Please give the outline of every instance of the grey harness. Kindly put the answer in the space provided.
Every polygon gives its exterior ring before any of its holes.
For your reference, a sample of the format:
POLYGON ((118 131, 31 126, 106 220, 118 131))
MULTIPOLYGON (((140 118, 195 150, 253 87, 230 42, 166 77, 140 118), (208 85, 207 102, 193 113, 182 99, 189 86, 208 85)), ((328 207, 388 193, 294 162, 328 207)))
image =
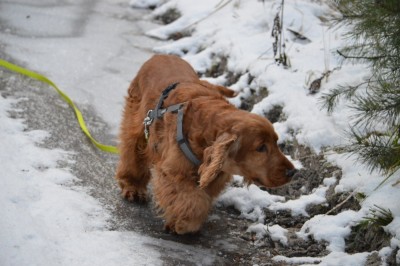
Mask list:
POLYGON ((202 163, 196 156, 191 149, 187 140, 183 132, 183 114, 184 116, 183 109, 184 103, 176 104, 163 109, 163 104, 164 100, 168 97, 168 94, 180 83, 173 83, 164 89, 154 110, 153 109, 149 110, 146 117, 143 122, 144 126, 144 130, 146 141, 149 137, 149 128, 155 119, 161 119, 165 113, 169 112, 174 113, 178 113, 177 118, 177 129, 176 140, 181 150, 185 155, 194 165, 198 166, 202 163))

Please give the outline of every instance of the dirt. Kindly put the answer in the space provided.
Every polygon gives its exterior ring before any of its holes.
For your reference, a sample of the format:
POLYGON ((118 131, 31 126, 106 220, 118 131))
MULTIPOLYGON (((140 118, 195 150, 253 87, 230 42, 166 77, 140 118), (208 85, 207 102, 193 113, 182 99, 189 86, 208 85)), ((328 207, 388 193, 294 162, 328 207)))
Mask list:
MULTIPOLYGON (((326 250, 326 243, 320 242, 316 242, 311 239, 305 241, 298 238, 295 234, 309 218, 319 214, 325 214, 329 211, 331 216, 346 210, 353 210, 357 211, 361 208, 359 200, 355 195, 350 195, 350 192, 344 193, 335 193, 335 187, 338 183, 342 175, 341 169, 327 161, 323 154, 316 154, 310 148, 298 144, 294 138, 294 141, 281 144, 281 150, 286 154, 290 154, 292 158, 300 160, 304 168, 302 168, 291 183, 283 188, 266 190, 271 194, 283 196, 288 200, 312 193, 314 189, 320 186, 325 178, 335 177, 337 181, 334 185, 330 186, 326 194, 326 203, 318 205, 311 205, 305 208, 310 217, 298 216, 293 216, 289 211, 278 211, 273 213, 269 210, 265 210, 266 216, 265 224, 277 224, 289 230, 288 236, 289 242, 289 246, 281 247, 266 236, 263 247, 272 252, 289 257, 317 257, 325 256, 330 253, 326 250)), ((372 251, 380 250, 384 247, 390 246, 390 236, 384 231, 382 227, 370 226, 362 228, 358 226, 353 226, 351 235, 346 240, 346 252, 351 253, 372 252, 368 257, 365 265, 381 265, 382 261, 378 252, 372 251)), ((264 114, 272 123, 285 120, 281 106, 275 106, 275 108, 264 114)), ((254 92, 249 98, 242 101, 242 108, 244 102, 246 107, 245 109, 250 110, 265 94, 260 97, 260 93, 254 92)), ((398 250, 393 250, 387 261, 387 265, 396 265, 395 257, 398 250)))
POLYGON ((154 17, 155 20, 160 22, 166 25, 167 24, 169 24, 181 17, 181 14, 179 10, 175 8, 171 8, 162 14, 158 15, 154 17))
MULTIPOLYGON (((279 243, 273 241, 268 235, 263 239, 255 240, 255 236, 245 232, 241 237, 257 246, 259 250, 259 255, 252 258, 252 263, 263 265, 282 265, 278 263, 269 261, 275 255, 283 255, 289 257, 322 257, 330 253, 326 250, 326 243, 316 241, 312 239, 304 240, 298 238, 296 234, 307 220, 316 215, 329 213, 334 215, 346 210, 357 210, 361 208, 358 197, 349 193, 335 193, 335 187, 338 183, 342 175, 341 169, 327 161, 322 153, 317 154, 307 147, 299 144, 295 140, 280 145, 283 152, 300 161, 303 167, 289 185, 278 189, 266 189, 271 194, 283 196, 288 200, 296 199, 303 195, 307 195, 322 184, 325 178, 334 177, 338 181, 327 189, 326 202, 322 204, 308 206, 306 210, 310 217, 294 216, 288 211, 283 210, 275 212, 264 210, 266 215, 265 224, 278 224, 288 230, 289 246, 283 246, 279 243)), ((354 225, 351 235, 346 240, 346 252, 350 253, 369 252, 390 246, 390 236, 385 233, 382 227, 368 227, 361 229, 354 225)), ((241 109, 251 111, 254 105, 268 96, 268 88, 259 88, 257 90, 250 89, 250 96, 246 98, 241 98, 241 109)), ((233 75, 227 68, 229 58, 222 56, 216 56, 215 62, 205 74, 205 76, 217 77, 223 75, 233 75)), ((263 114, 273 123, 285 120, 282 106, 275 106, 269 111, 263 114)), ((366 265, 381 265, 381 259, 377 252, 373 252, 367 259, 366 265)), ((395 256, 398 250, 394 250, 387 261, 387 265, 395 265, 395 256)), ((232 85, 240 78, 241 74, 235 74, 235 79, 227 82, 225 86, 232 85)), ((251 78, 248 83, 251 84, 251 78)))
MULTIPOLYGON (((165 25, 171 23, 175 21, 181 17, 181 14, 179 10, 175 8, 169 8, 165 13, 158 15, 154 17, 154 20, 161 23, 165 25)), ((178 32, 170 34, 167 39, 172 40, 177 40, 191 35, 190 29, 186 29, 188 30, 183 30, 182 32, 178 32)))
POLYGON ((379 250, 386 246, 390 246, 390 236, 384 231, 382 227, 378 227, 370 226, 366 227, 358 226, 353 226, 351 234, 347 240, 346 251, 351 254, 366 251, 371 252, 375 250, 379 250))

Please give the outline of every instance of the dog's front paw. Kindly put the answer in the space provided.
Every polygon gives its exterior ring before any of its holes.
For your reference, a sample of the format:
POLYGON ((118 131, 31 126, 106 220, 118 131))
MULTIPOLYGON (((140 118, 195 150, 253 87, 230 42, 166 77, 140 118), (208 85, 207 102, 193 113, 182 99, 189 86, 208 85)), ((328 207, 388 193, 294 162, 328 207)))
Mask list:
POLYGON ((172 223, 167 223, 164 225, 164 229, 166 233, 175 234, 176 234, 175 227, 175 223, 174 223, 170 222, 172 223))
POLYGON ((122 197, 127 200, 131 202, 134 202, 143 203, 147 202, 147 193, 146 189, 139 189, 135 187, 129 186, 131 187, 124 187, 122 190, 122 197))

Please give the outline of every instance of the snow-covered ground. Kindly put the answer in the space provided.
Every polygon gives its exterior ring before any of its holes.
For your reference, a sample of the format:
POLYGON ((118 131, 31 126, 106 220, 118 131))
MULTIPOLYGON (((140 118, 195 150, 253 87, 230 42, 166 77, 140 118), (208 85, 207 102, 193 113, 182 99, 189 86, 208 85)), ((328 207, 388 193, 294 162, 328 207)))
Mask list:
MULTIPOLYGON (((163 14, 169 9, 176 9, 183 15, 178 19, 165 26, 148 31, 147 35, 162 39, 168 39, 172 34, 189 32, 188 36, 154 48, 156 52, 177 54, 190 62, 199 73, 203 73, 212 67, 220 57, 228 58, 227 71, 243 74, 238 82, 230 86, 240 94, 231 102, 239 106, 241 97, 248 96, 251 88, 256 91, 261 87, 266 87, 270 95, 254 106, 252 112, 263 115, 277 105, 282 106, 286 120, 274 124, 282 142, 295 138, 300 143, 312 148, 316 152, 320 152, 323 148, 346 143, 344 133, 348 128, 352 113, 346 102, 342 102, 330 116, 322 107, 318 96, 341 84, 359 84, 368 74, 368 68, 364 65, 341 64, 335 51, 344 44, 342 28, 330 28, 326 21, 337 14, 331 1, 313 1, 307 0, 285 1, 283 16, 283 36, 286 53, 290 63, 289 68, 276 63, 272 47, 274 39, 271 35, 276 14, 280 14, 281 1, 254 1, 226 0, 217 2, 209 0, 194 3, 184 0, 165 1, 148 1, 152 5, 159 4, 158 8, 153 11, 154 16, 163 14), (312 96, 308 89, 312 81, 321 77, 325 71, 332 71, 328 79, 323 79, 320 93, 312 96), (293 32, 301 34, 306 40, 299 39, 293 32), (248 84, 249 75, 255 78, 248 84)), ((335 190, 336 192, 353 191, 363 193, 368 197, 361 204, 361 210, 343 212, 337 215, 319 215, 311 218, 301 229, 298 235, 305 238, 311 235, 314 239, 327 241, 330 254, 326 257, 320 259, 321 264, 334 265, 362 265, 365 261, 368 253, 345 255, 345 238, 350 235, 351 227, 368 215, 368 211, 375 205, 391 210, 395 219, 384 229, 392 235, 391 248, 400 247, 400 207, 397 203, 400 198, 399 185, 392 186, 394 180, 400 178, 398 173, 376 191, 375 189, 385 177, 376 172, 370 173, 365 166, 357 163, 355 156, 330 152, 326 158, 343 169, 343 175, 335 190)), ((220 203, 234 207, 241 211, 243 217, 259 222, 264 220, 263 207, 272 210, 286 209, 291 211, 293 215, 306 215, 306 205, 324 203, 326 190, 336 181, 332 176, 311 194, 302 196, 298 199, 285 201, 280 197, 264 192, 253 186, 243 188, 231 187, 219 199, 220 203)), ((284 229, 277 229, 280 225, 268 225, 270 234, 285 244, 284 229)), ((257 224, 248 229, 262 235, 265 230, 264 225, 257 224)), ((222 84, 227 80, 225 75, 209 80, 222 84)), ((132 0, 131 5, 143 6, 146 1, 132 0)), ((389 250, 385 248, 380 251, 381 258, 387 256, 389 250)), ((294 261, 293 258, 276 257, 276 260, 294 261)), ((312 260, 302 258, 305 263, 312 260)), ((400 253, 396 258, 400 261, 400 253)))
POLYGON ((8 113, 17 100, 0 98, 0 137, 2 145, 0 167, 2 174, 0 201, 0 264, 5 266, 12 265, 119 265, 125 264, 136 265, 140 262, 144 265, 160 264, 159 252, 145 246, 150 244, 154 245, 158 241, 130 232, 120 232, 108 230, 108 223, 109 215, 95 198, 88 196, 87 191, 72 184, 77 178, 70 173, 68 169, 60 169, 58 165, 60 161, 69 161, 69 155, 68 151, 41 148, 36 145, 49 136, 47 132, 37 130, 25 132, 26 126, 23 121, 10 118, 8 113))
MULTIPOLYGON (((178 54, 190 62, 199 73, 203 73, 223 57, 228 58, 227 70, 241 74, 241 79, 230 87, 240 93, 231 103, 240 106, 240 99, 263 87, 268 89, 269 95, 253 107, 252 113, 263 114, 277 105, 282 106, 286 119, 274 124, 282 142, 289 141, 295 137, 299 143, 309 146, 317 153, 337 144, 346 144, 344 133, 351 119, 351 111, 343 101, 330 116, 322 109, 318 96, 340 84, 358 84, 369 72, 365 65, 341 65, 334 51, 343 44, 342 29, 331 29, 323 22, 336 13, 328 0, 298 0, 285 2, 283 34, 290 67, 275 64, 271 35, 274 19, 279 10, 281 1, 205 0, 132 0, 131 5, 142 8, 152 5, 157 7, 149 16, 156 16, 171 8, 179 10, 181 17, 169 25, 155 27, 146 22, 133 20, 127 0, 79 1, 65 1, 61 4, 51 0, 44 0, 39 4, 29 5, 30 0, 0 2, 0 16, 8 28, 0 32, 6 53, 28 67, 46 75, 78 103, 92 105, 110 126, 113 134, 117 132, 126 89, 138 68, 150 55, 149 46, 154 52, 178 54), (309 94, 310 83, 328 70, 333 71, 327 79, 323 79, 320 92, 315 95, 309 94), (190 33, 177 41, 166 40, 174 33, 190 33), (152 40, 142 37, 139 31, 145 31, 147 35, 164 41, 152 40), (94 13, 89 21, 85 21, 85 12, 94 13), (84 10, 73 2, 86 3, 84 10), (306 40, 299 39, 293 32, 300 33, 306 40)), ((57 161, 69 159, 69 151, 44 149, 36 146, 49 134, 42 131, 25 131, 24 121, 11 119, 8 114, 15 100, 0 98, 0 135, 3 148, 0 152, 0 168, 4 174, 0 194, 0 265, 93 265, 98 264, 115 265, 160 264, 159 254, 148 245, 156 240, 130 232, 123 234, 107 230, 108 212, 82 189, 70 185, 80 176, 73 176, 68 169, 59 169, 57 161)), ((352 157, 330 151, 326 156, 328 160, 342 169, 343 175, 335 189, 336 192, 354 191, 367 195, 359 211, 347 211, 334 215, 318 215, 310 218, 297 233, 299 237, 327 241, 330 254, 320 258, 303 257, 291 258, 276 256, 274 260, 305 264, 318 262, 322 265, 363 265, 369 253, 346 254, 344 244, 352 226, 363 219, 374 204, 392 211, 394 219, 385 229, 391 236, 391 246, 378 251, 383 259, 394 249, 400 246, 400 187, 391 185, 400 177, 398 172, 379 189, 375 189, 384 177, 375 172, 370 173, 352 157)), ((248 187, 229 187, 217 202, 223 206, 235 206, 244 218, 251 220, 248 230, 260 238, 268 232, 273 240, 283 244, 287 244, 286 229, 276 224, 264 225, 264 209, 291 211, 292 215, 307 215, 306 205, 325 203, 326 190, 337 181, 334 177, 329 177, 312 193, 287 202, 283 197, 272 195, 252 185, 248 187)), ((222 84, 228 79, 223 75, 209 80, 222 84)), ((241 183, 241 177, 235 177, 235 183, 241 183)), ((396 260, 400 262, 399 252, 396 260)))

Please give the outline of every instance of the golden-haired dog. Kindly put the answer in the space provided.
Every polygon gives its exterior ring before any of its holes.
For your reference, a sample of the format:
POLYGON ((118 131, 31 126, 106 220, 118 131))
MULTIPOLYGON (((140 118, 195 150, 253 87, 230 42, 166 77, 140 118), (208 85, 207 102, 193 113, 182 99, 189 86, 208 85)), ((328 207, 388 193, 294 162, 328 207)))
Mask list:
POLYGON ((122 196, 130 201, 145 201, 147 197, 147 186, 150 179, 152 183, 154 201, 165 221, 165 228, 178 234, 193 233, 198 231, 206 220, 213 201, 224 188, 234 175, 241 175, 247 183, 252 183, 270 188, 283 185, 290 181, 296 170, 290 161, 282 154, 277 144, 278 137, 271 124, 266 118, 238 109, 229 103, 224 97, 235 97, 235 92, 222 86, 213 85, 199 79, 196 73, 188 63, 176 56, 164 55, 155 55, 143 65, 129 87, 120 132, 120 159, 116 173, 116 178, 122 190, 122 196), (165 108, 181 103, 183 118, 181 129, 188 147, 200 163, 193 162, 183 150, 177 140, 179 124, 176 111, 166 111, 145 125, 144 121, 149 118, 149 110, 154 110, 164 90, 174 83, 176 83, 159 107, 165 108))

